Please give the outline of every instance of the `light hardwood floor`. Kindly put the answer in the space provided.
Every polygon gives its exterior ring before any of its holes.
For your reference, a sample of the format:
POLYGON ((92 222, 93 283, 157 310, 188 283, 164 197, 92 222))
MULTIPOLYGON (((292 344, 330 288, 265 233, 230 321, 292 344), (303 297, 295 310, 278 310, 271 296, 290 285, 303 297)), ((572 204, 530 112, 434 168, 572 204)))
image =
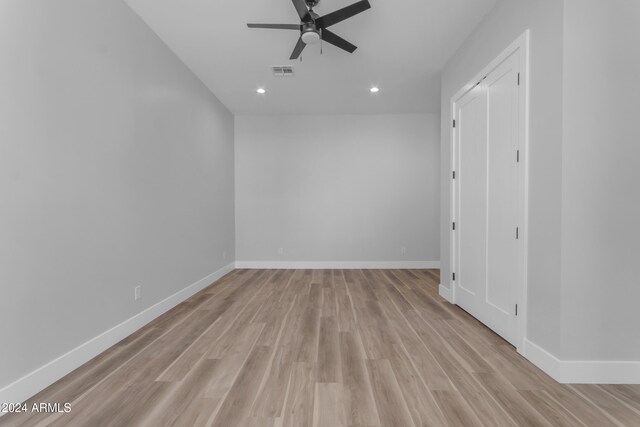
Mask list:
POLYGON ((1 426, 257 426, 394 426, 640 426, 640 386, 560 385, 517 354, 512 347, 459 308, 448 304, 437 295, 438 272, 431 270, 236 270, 32 398, 29 402, 72 403, 71 414, 12 414, 0 418, 1 426))

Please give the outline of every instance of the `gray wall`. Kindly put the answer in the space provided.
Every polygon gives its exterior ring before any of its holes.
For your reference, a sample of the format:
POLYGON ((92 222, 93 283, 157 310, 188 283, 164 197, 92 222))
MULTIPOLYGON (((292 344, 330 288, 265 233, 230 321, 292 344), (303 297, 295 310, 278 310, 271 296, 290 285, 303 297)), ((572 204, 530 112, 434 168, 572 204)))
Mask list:
POLYGON ((450 287, 450 247, 449 242, 450 198, 449 186, 450 157, 451 97, 522 33, 527 29, 531 29, 530 179, 529 244, 529 302, 528 338, 554 354, 560 354, 560 252, 562 137, 562 72, 563 2, 556 0, 501 0, 443 69, 442 76, 441 221, 441 275, 444 286, 450 287))
POLYGON ((234 253, 233 117, 123 2, 110 0, 4 0, 0 9, 0 143, 0 326, 0 388, 229 263, 234 253), (133 302, 134 285, 142 285, 142 300, 133 302), (221 259, 224 249, 230 255, 228 260, 221 259))
POLYGON ((640 308, 640 281, 638 274, 640 247, 640 129, 638 125, 640 90, 640 2, 629 0, 565 0, 564 109, 562 236, 562 285, 563 297, 562 320, 562 358, 570 360, 640 360, 640 308))
POLYGON ((422 115, 288 116, 237 116, 235 122, 236 160, 236 224, 237 260, 242 261, 439 261, 439 115, 422 115), (401 253, 401 247, 406 247, 406 255, 401 253))

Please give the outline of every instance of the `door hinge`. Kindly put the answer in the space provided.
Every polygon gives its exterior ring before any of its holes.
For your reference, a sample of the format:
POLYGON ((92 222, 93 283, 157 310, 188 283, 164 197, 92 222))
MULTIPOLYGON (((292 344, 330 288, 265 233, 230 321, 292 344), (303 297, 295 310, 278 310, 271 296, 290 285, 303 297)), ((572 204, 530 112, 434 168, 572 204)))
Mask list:
POLYGON ((520 86, 520 73, 518 73, 517 76, 517 85, 520 86))
POLYGON ((515 316, 518 316, 518 304, 515 304, 515 316))
POLYGON ((520 161, 520 157, 519 150, 517 150, 517 156, 516 154, 517 159, 517 163, 521 162, 520 161))
POLYGON ((482 79, 475 84, 474 88, 480 85, 482 82, 483 81, 488 77, 486 76, 485 75, 482 79))
POLYGON ((456 172, 454 171, 452 171, 452 179, 456 179, 456 172))
POLYGON ((455 281, 456 280, 455 277, 456 277, 455 273, 456 272, 452 273, 452 280, 455 281))
POLYGON ((454 118, 453 123, 453 128, 457 127, 456 126, 456 121, 454 118))
POLYGON ((519 239, 519 227, 516 227, 516 239, 519 239))
POLYGON ((456 224, 454 221, 452 224, 452 228, 455 232, 456 228, 456 224))

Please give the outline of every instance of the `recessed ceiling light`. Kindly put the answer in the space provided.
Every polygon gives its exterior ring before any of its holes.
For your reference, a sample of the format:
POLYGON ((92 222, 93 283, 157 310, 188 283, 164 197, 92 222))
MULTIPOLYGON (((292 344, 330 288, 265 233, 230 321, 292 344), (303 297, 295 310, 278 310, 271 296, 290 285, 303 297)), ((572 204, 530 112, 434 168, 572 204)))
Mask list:
POLYGON ((263 88, 259 88, 255 91, 259 94, 265 94, 266 92, 267 91, 263 88))
POLYGON ((379 92, 379 88, 375 86, 373 87, 371 87, 370 90, 371 93, 377 93, 379 92))

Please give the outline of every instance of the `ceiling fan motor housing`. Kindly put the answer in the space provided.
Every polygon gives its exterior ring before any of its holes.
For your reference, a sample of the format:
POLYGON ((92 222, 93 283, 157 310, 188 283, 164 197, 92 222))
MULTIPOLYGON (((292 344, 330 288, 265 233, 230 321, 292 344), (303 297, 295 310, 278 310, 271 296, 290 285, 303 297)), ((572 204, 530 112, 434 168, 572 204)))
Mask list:
POLYGON ((308 45, 310 44, 314 44, 319 42, 321 37, 320 32, 317 28, 313 22, 309 23, 304 23, 302 26, 302 32, 301 37, 303 42, 308 45))

